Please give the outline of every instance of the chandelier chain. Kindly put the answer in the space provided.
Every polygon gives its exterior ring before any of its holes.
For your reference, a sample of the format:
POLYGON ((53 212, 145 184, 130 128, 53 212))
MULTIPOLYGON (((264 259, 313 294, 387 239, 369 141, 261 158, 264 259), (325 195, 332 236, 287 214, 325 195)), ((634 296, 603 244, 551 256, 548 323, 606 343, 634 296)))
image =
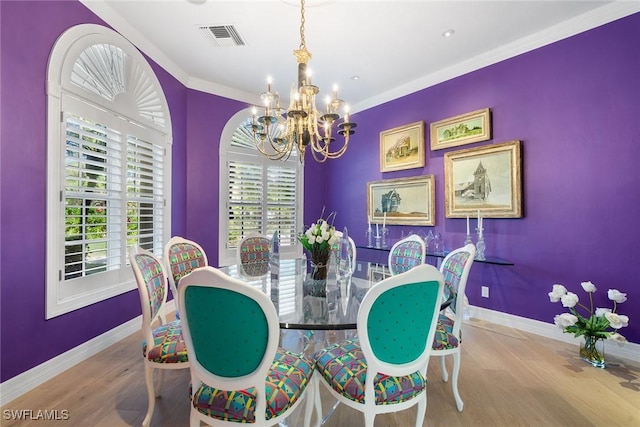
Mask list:
POLYGON ((300 49, 306 49, 306 45, 304 32, 305 28, 305 19, 304 15, 305 9, 304 10, 305 0, 301 0, 301 15, 300 36, 301 39, 300 44, 300 49))

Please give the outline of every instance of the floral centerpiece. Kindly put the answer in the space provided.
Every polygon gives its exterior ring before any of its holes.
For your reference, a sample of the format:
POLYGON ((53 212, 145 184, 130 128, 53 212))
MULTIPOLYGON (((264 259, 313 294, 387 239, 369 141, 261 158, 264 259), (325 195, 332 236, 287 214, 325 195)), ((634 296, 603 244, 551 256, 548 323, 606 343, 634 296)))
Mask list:
POLYGON ((581 283, 583 290, 589 294, 589 306, 580 303, 578 295, 569 291, 562 285, 554 283, 552 291, 548 294, 551 302, 562 302, 562 306, 569 308, 569 312, 554 316, 554 323, 566 333, 573 333, 575 337, 584 336, 585 343, 581 345, 580 356, 594 366, 605 367, 604 354, 598 347, 598 343, 603 343, 604 339, 608 339, 624 343, 627 339, 617 332, 621 328, 627 326, 629 320, 628 316, 617 313, 617 305, 626 301, 626 294, 610 288, 607 293, 609 300, 613 301, 613 308, 594 308, 593 297, 596 287, 591 281, 581 283))
POLYGON ((322 218, 320 218, 303 233, 298 236, 298 239, 306 250, 309 252, 313 266, 311 277, 316 280, 324 280, 327 276, 327 270, 331 249, 334 244, 338 242, 341 233, 336 231, 335 227, 322 218))

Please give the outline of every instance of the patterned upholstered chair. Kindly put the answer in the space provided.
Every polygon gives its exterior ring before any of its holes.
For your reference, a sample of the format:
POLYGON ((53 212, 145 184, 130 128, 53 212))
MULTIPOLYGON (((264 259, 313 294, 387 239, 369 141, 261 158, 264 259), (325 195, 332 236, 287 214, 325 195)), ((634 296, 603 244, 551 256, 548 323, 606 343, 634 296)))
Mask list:
POLYGON ((208 264, 207 256, 201 246, 195 242, 178 236, 173 236, 165 246, 164 251, 164 259, 165 265, 169 271, 169 282, 171 287, 171 291, 177 308, 177 299, 178 295, 177 288, 180 279, 196 268, 207 266, 208 264))
POLYGON ((389 271, 392 276, 407 271, 416 266, 424 263, 426 254, 426 250, 424 241, 420 236, 413 234, 395 243, 392 247, 389 253, 388 262, 389 271))
MULTIPOLYGON (((242 281, 232 278, 212 267, 206 267, 196 271, 182 279, 178 301, 182 315, 183 331, 188 351, 191 356, 191 370, 193 385, 190 426, 199 426, 201 421, 215 426, 226 425, 236 426, 240 423, 250 423, 257 426, 264 426, 277 424, 286 418, 300 403, 306 392, 313 392, 313 388, 308 388, 314 372, 313 360, 302 355, 278 349, 279 331, 278 315, 268 295, 242 281)), ((307 396, 305 425, 309 425, 313 400, 311 396, 307 396)))
POLYGON ((148 251, 135 247, 130 250, 130 261, 139 290, 142 312, 142 329, 144 340, 142 346, 144 361, 145 378, 148 395, 148 409, 142 425, 149 426, 154 411, 156 394, 154 387, 154 369, 160 369, 158 389, 161 387, 164 369, 188 369, 189 365, 185 343, 183 339, 180 321, 167 322, 165 310, 168 286, 163 266, 160 260, 148 251))
POLYGON ((238 245, 237 252, 237 262, 240 273, 249 277, 259 277, 265 275, 269 272, 269 264, 271 240, 265 236, 257 234, 251 234, 241 239, 238 245))
POLYGON ((422 426, 425 416, 427 399, 426 388, 426 373, 443 292, 443 279, 441 274, 434 266, 423 264, 407 272, 392 276, 375 285, 365 295, 359 310, 357 320, 357 331, 359 337, 336 343, 316 353, 316 369, 320 376, 314 386, 317 412, 322 413, 317 382, 321 382, 338 401, 364 413, 365 427, 373 427, 376 414, 400 411, 418 404, 416 426, 422 426))
POLYGON ((463 308, 466 285, 469 273, 475 257, 475 247, 472 243, 449 253, 441 263, 440 269, 445 281, 445 300, 453 295, 453 301, 445 313, 440 313, 433 345, 432 356, 439 356, 443 382, 447 382, 448 376, 445 357, 449 355, 453 355, 452 386, 453 393, 458 411, 463 411, 463 403, 458 390, 458 380, 461 360, 461 327, 463 320, 463 308))

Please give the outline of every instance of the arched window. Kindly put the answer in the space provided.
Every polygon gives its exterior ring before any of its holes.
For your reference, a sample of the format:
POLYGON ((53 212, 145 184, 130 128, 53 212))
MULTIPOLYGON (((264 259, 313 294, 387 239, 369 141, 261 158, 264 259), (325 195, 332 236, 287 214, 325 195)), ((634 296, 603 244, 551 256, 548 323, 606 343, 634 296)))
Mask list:
POLYGON ((252 141, 253 137, 249 128, 251 113, 248 109, 239 112, 228 121, 223 131, 220 146, 220 168, 219 265, 230 265, 236 262, 237 244, 241 238, 252 233, 264 234, 271 237, 275 231, 279 231, 281 257, 294 257, 301 249, 297 242, 297 235, 302 225, 302 211, 303 167, 295 153, 286 161, 269 160, 257 151, 252 141))
POLYGON ((46 317, 51 318, 134 289, 135 284, 128 262, 128 248, 132 245, 139 245, 160 255, 170 232, 171 123, 167 103, 160 85, 153 71, 140 52, 118 33, 100 25, 86 24, 72 27, 60 36, 52 50, 48 66, 47 87, 48 116, 47 130, 48 162, 47 179, 47 298, 46 317))

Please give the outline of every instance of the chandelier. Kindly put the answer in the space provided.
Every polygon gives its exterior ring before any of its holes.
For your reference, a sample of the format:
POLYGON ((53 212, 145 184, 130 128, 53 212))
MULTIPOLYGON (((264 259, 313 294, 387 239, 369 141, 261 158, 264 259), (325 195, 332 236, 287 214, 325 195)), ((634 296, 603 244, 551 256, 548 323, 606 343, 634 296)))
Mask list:
POLYGON ((340 157, 346 151, 350 135, 354 133, 355 123, 349 122, 349 113, 344 101, 338 98, 337 86, 333 87, 332 97, 326 96, 326 112, 320 113, 316 106, 316 96, 320 91, 318 87, 312 84, 311 74, 306 65, 312 56, 306 47, 304 31, 305 27, 305 0, 301 1, 300 47, 293 52, 298 64, 297 90, 292 84, 289 106, 285 112, 280 106, 280 98, 278 92, 272 91, 270 76, 267 80, 267 91, 261 94, 261 99, 264 104, 264 114, 257 117, 257 108, 253 108, 251 127, 256 148, 269 159, 280 160, 287 160, 295 147, 299 154, 301 163, 303 162, 306 148, 310 148, 314 159, 319 162, 340 157), (343 136, 344 141, 339 148, 332 151, 335 147, 332 127, 340 120, 339 110, 342 106, 345 116, 337 128, 337 133, 343 136))

